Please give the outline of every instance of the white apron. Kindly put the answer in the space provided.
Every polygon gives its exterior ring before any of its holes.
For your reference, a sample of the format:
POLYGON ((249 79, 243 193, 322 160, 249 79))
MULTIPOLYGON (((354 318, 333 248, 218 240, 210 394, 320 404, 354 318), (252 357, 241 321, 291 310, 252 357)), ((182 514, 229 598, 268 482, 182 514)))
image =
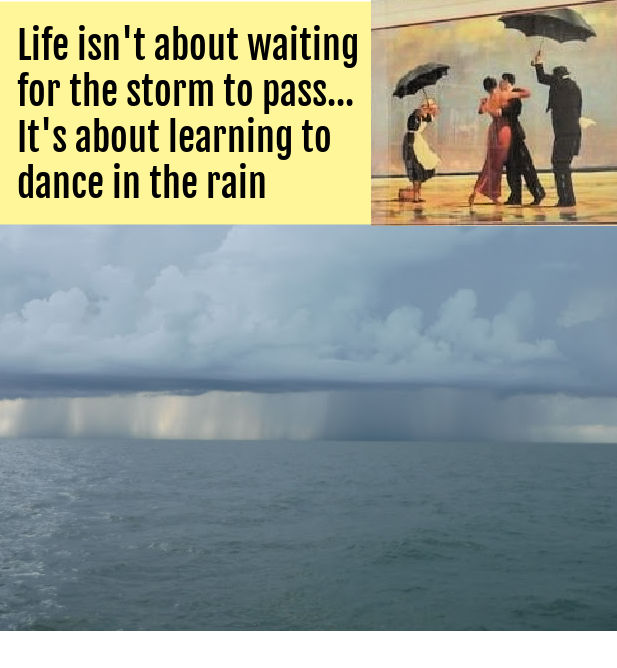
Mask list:
POLYGON ((417 131, 413 132, 414 136, 413 150, 418 161, 425 170, 435 169, 440 161, 439 157, 431 150, 422 134, 427 125, 426 121, 421 121, 420 125, 417 131))

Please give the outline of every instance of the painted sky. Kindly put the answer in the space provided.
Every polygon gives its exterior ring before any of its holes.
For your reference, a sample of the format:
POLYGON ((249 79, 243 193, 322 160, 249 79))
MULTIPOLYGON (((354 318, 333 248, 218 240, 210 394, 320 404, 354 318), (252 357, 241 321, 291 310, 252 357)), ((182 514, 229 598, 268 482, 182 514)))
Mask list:
POLYGON ((617 270, 614 262, 615 228, 492 228, 252 227, 0 227, 0 435, 78 435, 216 438, 473 438, 617 441, 617 270))
MULTIPOLYGON (((419 102, 421 94, 400 99, 391 95, 397 82, 407 71, 422 63, 434 61, 451 65, 449 75, 427 91, 440 102, 442 114, 425 135, 442 160, 439 170, 443 172, 479 172, 484 159, 488 118, 477 114, 478 101, 484 94, 482 83, 485 76, 499 77, 505 70, 516 74, 517 84, 531 89, 532 97, 524 101, 521 119, 527 134, 527 142, 538 168, 549 168, 553 137, 549 114, 545 113, 549 88, 538 84, 530 62, 541 42, 540 38, 526 37, 518 31, 504 28, 497 16, 458 20, 394 29, 374 31, 372 37, 372 174, 404 174, 401 154, 401 143, 408 115, 419 102)), ((617 105, 617 58, 617 1, 575 7, 598 34, 584 42, 559 43, 547 39, 542 46, 548 72, 556 65, 566 65, 583 91, 583 115, 596 123, 584 130, 582 150, 573 167, 616 166, 617 146, 617 123, 614 112, 617 105)))

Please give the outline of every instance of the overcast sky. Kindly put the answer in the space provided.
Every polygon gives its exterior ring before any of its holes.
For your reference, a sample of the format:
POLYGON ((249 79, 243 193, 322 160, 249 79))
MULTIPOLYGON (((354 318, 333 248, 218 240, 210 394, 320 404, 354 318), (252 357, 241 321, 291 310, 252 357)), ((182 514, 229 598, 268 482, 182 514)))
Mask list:
POLYGON ((232 227, 0 227, 0 435, 80 435, 217 438, 401 438, 617 441, 617 272, 614 259, 617 228, 516 228, 232 227))

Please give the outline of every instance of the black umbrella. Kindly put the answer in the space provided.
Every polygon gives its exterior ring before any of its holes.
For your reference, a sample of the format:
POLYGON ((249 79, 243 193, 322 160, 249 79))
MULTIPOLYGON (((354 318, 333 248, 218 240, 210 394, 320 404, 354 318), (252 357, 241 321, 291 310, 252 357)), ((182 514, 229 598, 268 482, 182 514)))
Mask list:
POLYGON ((400 79, 395 88, 393 95, 400 98, 417 93, 420 89, 424 89, 424 86, 435 85, 438 80, 448 72, 450 66, 431 62, 418 66, 411 70, 404 76, 400 79))
POLYGON ((595 31, 578 12, 568 8, 553 9, 503 15, 499 20, 504 23, 506 28, 519 30, 527 36, 536 36, 553 39, 561 43, 569 41, 586 41, 589 37, 596 36, 595 31))

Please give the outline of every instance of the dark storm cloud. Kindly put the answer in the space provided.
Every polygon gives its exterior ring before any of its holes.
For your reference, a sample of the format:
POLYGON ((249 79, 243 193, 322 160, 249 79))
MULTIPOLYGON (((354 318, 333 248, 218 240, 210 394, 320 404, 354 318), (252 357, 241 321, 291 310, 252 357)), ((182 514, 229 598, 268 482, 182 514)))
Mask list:
POLYGON ((617 354, 614 343, 617 321, 616 273, 612 250, 617 237, 613 228, 509 229, 380 229, 365 227, 246 227, 228 228, 37 228, 9 227, 0 229, 0 397, 103 395, 138 392, 198 393, 215 390, 271 393, 361 388, 465 388, 506 394, 559 392, 608 397, 617 394, 617 354))

